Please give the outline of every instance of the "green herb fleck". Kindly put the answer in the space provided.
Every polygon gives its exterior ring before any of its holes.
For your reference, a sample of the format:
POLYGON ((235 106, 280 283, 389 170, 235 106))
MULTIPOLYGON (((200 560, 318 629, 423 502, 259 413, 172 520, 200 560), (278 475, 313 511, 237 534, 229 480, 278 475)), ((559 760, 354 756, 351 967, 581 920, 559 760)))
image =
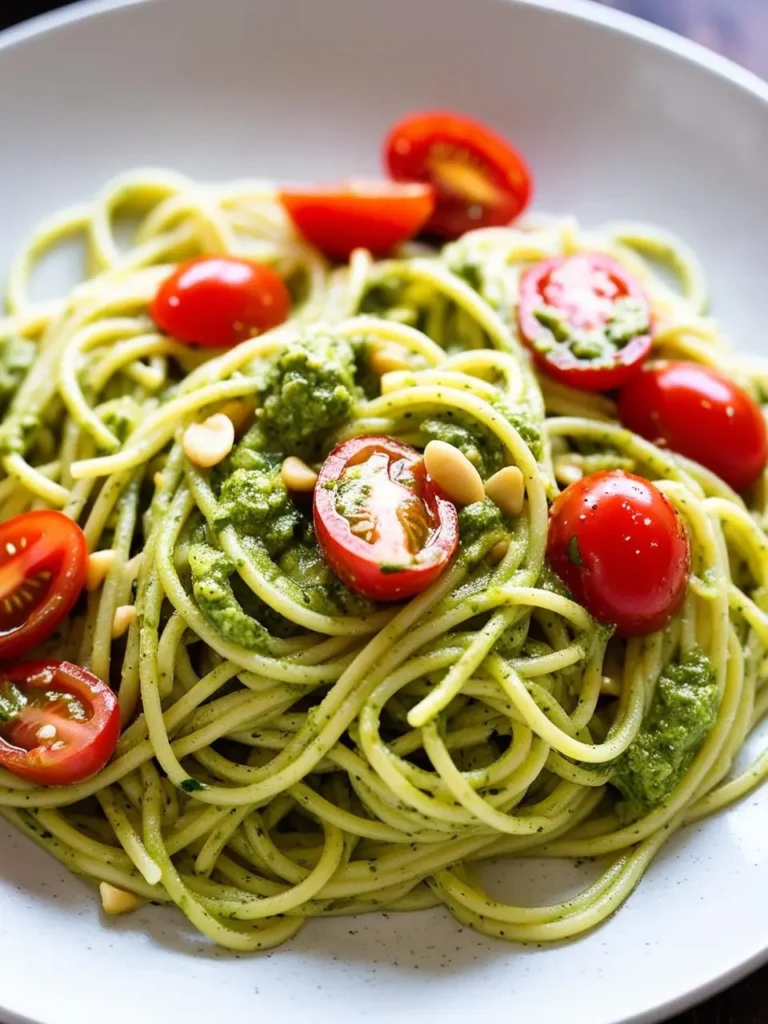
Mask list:
POLYGON ((205 784, 196 779, 191 777, 180 782, 180 788, 187 793, 193 793, 205 789, 205 784))
POLYGON ((571 538, 568 544, 568 556, 571 563, 578 567, 584 567, 584 562, 580 550, 577 537, 574 534, 571 538))

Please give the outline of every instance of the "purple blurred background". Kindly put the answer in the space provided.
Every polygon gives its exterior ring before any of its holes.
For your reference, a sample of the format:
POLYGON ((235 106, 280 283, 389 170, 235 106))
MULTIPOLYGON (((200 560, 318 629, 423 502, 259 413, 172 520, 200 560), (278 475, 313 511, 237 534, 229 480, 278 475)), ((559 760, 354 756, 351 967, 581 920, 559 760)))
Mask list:
POLYGON ((689 37, 729 57, 768 78, 768 0, 600 0, 604 5, 629 12, 689 37))

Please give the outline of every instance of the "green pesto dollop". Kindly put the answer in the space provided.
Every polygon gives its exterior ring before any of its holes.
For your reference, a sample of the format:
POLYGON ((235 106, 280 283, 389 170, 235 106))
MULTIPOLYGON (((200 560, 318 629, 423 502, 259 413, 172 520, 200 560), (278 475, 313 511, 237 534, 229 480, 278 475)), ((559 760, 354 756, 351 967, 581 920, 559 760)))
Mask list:
MULTIPOLYGON (((16 336, 0 338, 0 415, 4 414, 17 390, 33 363, 37 352, 37 344, 27 339, 16 336)), ((15 454, 25 454, 32 443, 40 427, 40 418, 36 411, 25 411, 21 410, 9 417, 2 425, 0 432, 0 456, 15 454)))
POLYGON ((19 336, 11 336, 0 339, 0 413, 4 412, 20 384, 33 364, 37 351, 37 346, 33 341, 19 336))
MULTIPOLYGON (((430 440, 441 440, 458 448, 475 466, 485 480, 506 466, 506 458, 502 445, 490 431, 486 430, 472 417, 459 412, 450 417, 444 416, 428 417, 421 422, 420 429, 424 447, 430 440)), ((492 403, 493 408, 505 418, 518 432, 536 459, 540 460, 542 453, 541 434, 533 415, 525 404, 513 405, 500 393, 492 403)))
POLYGON ((263 460, 260 468, 238 468, 222 482, 214 524, 220 529, 230 524, 240 533, 255 538, 261 542, 271 557, 277 557, 291 544, 300 521, 300 515, 283 482, 279 466, 270 467, 263 460))
POLYGON ((487 498, 481 501, 475 502, 460 509, 458 514, 460 538, 463 549, 474 544, 490 534, 503 534, 504 528, 502 513, 497 505, 487 498))
POLYGON ((348 342, 328 336, 314 336, 290 343, 265 374, 264 385, 259 393, 262 401, 258 422, 270 447, 286 453, 303 455, 316 453, 324 436, 349 418, 358 396, 358 389, 355 383, 356 365, 353 348, 348 342))
POLYGON ((8 416, 0 429, 0 456, 17 454, 22 455, 26 453, 33 442, 40 427, 40 418, 35 412, 21 412, 8 416))
POLYGON ((501 395, 493 403, 495 409, 508 420, 510 424, 514 427, 528 446, 537 462, 541 460, 543 452, 541 432, 537 423, 537 419, 530 408, 523 402, 514 405, 501 395))
POLYGON ((534 316, 547 332, 533 342, 539 351, 546 354, 561 348, 569 349, 578 360, 601 362, 612 359, 616 351, 624 347, 637 336, 645 334, 650 330, 649 314, 646 305, 636 298, 628 296, 615 300, 612 313, 605 323, 591 330, 575 328, 567 311, 544 304, 534 310, 534 316))
POLYGON ((224 481, 237 469, 259 470, 266 471, 281 467, 285 456, 279 451, 268 451, 267 444, 260 422, 256 421, 249 429, 235 447, 228 458, 214 471, 214 476, 220 483, 224 481))
POLYGON ((189 546, 189 562, 192 575, 194 597, 204 617, 223 639, 250 650, 263 651, 269 638, 267 630, 261 623, 246 613, 236 598, 232 587, 231 578, 236 568, 234 563, 226 554, 215 549, 206 543, 202 542, 189 546))
POLYGON ((374 603, 350 590, 331 570, 318 548, 310 522, 302 525, 301 538, 288 548, 278 561, 279 568, 292 583, 301 588, 303 602, 312 611, 331 616, 342 615, 364 616, 372 613, 375 609, 374 603))
POLYGON ((617 814, 622 822, 627 823, 638 819, 668 798, 690 766, 716 720, 719 706, 719 692, 709 659, 700 651, 694 651, 678 664, 667 667, 659 680, 651 707, 640 732, 627 750, 615 761, 609 780, 624 795, 617 805, 617 814))
POLYGON ((448 419, 443 417, 430 417, 422 421, 420 428, 424 447, 429 441, 439 440, 452 445, 460 450, 478 470, 482 477, 488 478, 504 466, 503 452, 500 445, 493 438, 481 436, 477 429, 472 429, 469 417, 448 419))
POLYGON ((20 715, 27 704, 27 699, 18 687, 10 682, 2 682, 0 685, 0 727, 15 720, 20 715))

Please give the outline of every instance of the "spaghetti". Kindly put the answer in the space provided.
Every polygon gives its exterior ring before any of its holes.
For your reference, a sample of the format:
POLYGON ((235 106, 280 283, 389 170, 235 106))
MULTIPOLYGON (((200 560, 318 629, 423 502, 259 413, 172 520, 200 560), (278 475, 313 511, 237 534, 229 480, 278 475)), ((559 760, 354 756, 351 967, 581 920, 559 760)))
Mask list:
MULTIPOLYGON (((620 427, 613 401, 533 374, 512 319, 522 270, 537 260, 584 251, 609 253, 645 286, 656 320, 655 353, 722 367, 754 394, 763 381, 733 357, 705 312, 706 290, 697 260, 677 239, 629 224, 586 233, 571 219, 530 218, 521 226, 475 230, 437 254, 413 246, 397 258, 375 261, 361 249, 336 270, 294 234, 268 182, 203 187, 175 174, 141 172, 113 181, 94 202, 56 216, 37 230, 11 267, 3 344, 35 344, 35 361, 14 390, 0 428, 0 520, 37 508, 57 508, 81 524, 90 552, 113 551, 106 574, 45 647, 46 654, 80 664, 116 688, 124 730, 114 757, 94 778, 70 786, 41 788, 0 769, 0 813, 75 873, 156 903, 175 904, 211 940, 234 951, 265 949, 287 940, 311 917, 446 906, 462 922, 489 935, 521 941, 560 940, 596 926, 625 900, 674 830, 738 800, 768 774, 768 753, 737 775, 729 774, 737 753, 766 710, 768 539, 763 531, 766 491, 760 482, 752 508, 710 472, 620 427), (228 479, 247 463, 255 402, 275 361, 298 344, 309 351, 329 338, 353 352, 357 390, 352 411, 329 433, 326 446, 360 435, 381 434, 423 448, 441 425, 457 443, 476 444, 487 477, 494 461, 521 469, 526 498, 521 516, 462 517, 460 554, 433 585, 405 604, 375 605, 318 576, 316 548, 305 535, 299 567, 222 509, 228 479), (613 467, 651 478, 682 516, 692 545, 692 573, 683 609, 662 632, 618 642, 563 590, 545 567, 548 506, 562 482, 613 467), (288 322, 223 353, 185 345, 158 331, 146 313, 154 294, 179 260, 206 252, 237 254, 269 264, 289 283, 296 304, 288 322), (693 655, 706 659, 717 696, 714 721, 666 797, 630 822, 623 814, 610 774, 639 736, 664 677, 693 655), (483 892, 474 868, 482 860, 534 856, 580 858, 611 855, 602 876, 574 899, 539 908, 504 905, 483 892), (77 236, 87 241, 90 273, 67 297, 39 304, 29 297, 30 276, 46 253, 77 236), (242 421, 233 454, 212 472, 199 469, 183 453, 184 427, 222 410, 242 421), (405 366, 379 379, 367 373, 370 351, 394 345, 405 366), (133 246, 121 249, 117 224, 127 212, 140 217, 133 246), (115 612, 135 607, 124 638, 113 639, 115 612), (681 289, 666 284, 655 263, 674 270, 681 289)), ((302 502, 289 500, 295 538, 309 521, 302 502)))

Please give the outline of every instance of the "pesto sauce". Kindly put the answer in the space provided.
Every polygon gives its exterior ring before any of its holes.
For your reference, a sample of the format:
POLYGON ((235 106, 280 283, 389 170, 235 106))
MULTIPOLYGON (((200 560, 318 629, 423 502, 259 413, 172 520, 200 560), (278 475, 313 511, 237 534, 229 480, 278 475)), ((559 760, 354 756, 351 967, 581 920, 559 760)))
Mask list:
POLYGON ((522 401, 514 405, 501 395, 492 403, 497 411, 502 414, 517 431, 528 446, 537 461, 541 461, 543 454, 541 431, 538 425, 538 419, 528 405, 522 401))
POLYGON ((115 435, 121 444, 125 441, 136 425, 141 410, 133 399, 129 396, 124 396, 116 401, 109 409, 104 412, 102 419, 105 424, 115 435))
POLYGON ((37 351, 37 346, 34 342, 20 336, 11 336, 0 339, 0 414, 4 413, 12 398, 34 362, 37 351))
POLYGON ((659 680, 651 707, 640 732, 628 749, 614 762, 609 780, 623 795, 617 806, 617 814, 623 823, 632 822, 662 803, 671 795, 690 766, 716 720, 719 707, 719 692, 710 662, 702 651, 694 651, 678 664, 667 667, 659 680))
MULTIPOLYGON (((495 436, 476 422, 473 417, 458 412, 449 416, 425 417, 420 426, 424 447, 430 440, 442 440, 459 449, 476 467, 485 480, 506 466, 505 450, 495 436)), ((512 404, 501 394, 491 402, 494 409, 504 417, 518 432, 537 460, 541 460, 542 452, 541 434, 534 415, 525 403, 512 404)))
POLYGON ((258 422, 268 442, 272 441, 280 450, 300 455, 315 454, 319 450, 323 436, 349 418, 361 392, 356 383, 357 366, 353 348, 348 342, 325 335, 314 336, 310 339, 300 339, 287 345, 281 355, 266 372, 263 386, 260 390, 261 408, 258 413, 258 422))
POLYGON ((22 412, 17 414, 9 416, 2 425, 0 432, 0 456, 16 454, 23 455, 27 452, 35 437, 40 427, 40 417, 34 412, 22 412))
POLYGON ((315 539, 311 523, 307 521, 303 526, 301 539, 294 543, 278 560, 278 567, 290 581, 301 589, 307 607, 319 613, 332 616, 341 615, 365 616, 374 612, 376 608, 375 603, 351 591, 332 571, 322 555, 315 539))
POLYGON ((598 366, 613 363, 616 352, 622 349, 634 338, 648 333, 650 329, 648 310, 641 301, 630 296, 625 296, 614 301, 612 313, 605 323, 590 330, 575 328, 568 313, 556 307, 542 305, 534 310, 534 316, 545 330, 544 334, 534 340, 534 345, 539 352, 546 354, 568 351, 577 359, 598 366))
POLYGON ((234 595, 230 579, 236 568, 232 560, 224 553, 216 550, 206 543, 201 542, 190 545, 189 562, 192 575, 194 596, 202 614, 222 638, 247 649, 263 653, 267 650, 269 635, 264 626, 246 613, 234 595))
POLYGON ((452 445, 461 451, 478 470, 483 478, 487 478, 502 468, 505 464, 503 450, 496 440, 488 435, 482 437, 470 418, 457 416, 451 419, 440 417, 430 417, 422 421, 420 430, 423 446, 433 440, 439 440, 452 445))
POLYGON ((214 523, 219 529, 230 524, 239 532, 257 538, 272 557, 278 556, 291 544, 300 521, 300 515, 283 482, 279 467, 263 469, 236 469, 222 484, 214 523))
POLYGON ((364 463, 347 467, 337 481, 333 481, 335 493, 335 508, 338 513, 349 520, 354 520, 367 514, 377 474, 382 472, 380 465, 383 459, 385 471, 388 460, 386 455, 381 457, 374 455, 364 463))
POLYGON ((462 544, 468 546, 474 544, 488 534, 500 532, 503 528, 503 516, 498 506, 491 499, 486 498, 481 501, 475 502, 460 509, 458 515, 460 536, 462 544))
POLYGON ((26 706, 28 702, 26 697, 17 686, 10 682, 5 682, 0 685, 0 727, 4 724, 10 723, 18 717, 26 706))

